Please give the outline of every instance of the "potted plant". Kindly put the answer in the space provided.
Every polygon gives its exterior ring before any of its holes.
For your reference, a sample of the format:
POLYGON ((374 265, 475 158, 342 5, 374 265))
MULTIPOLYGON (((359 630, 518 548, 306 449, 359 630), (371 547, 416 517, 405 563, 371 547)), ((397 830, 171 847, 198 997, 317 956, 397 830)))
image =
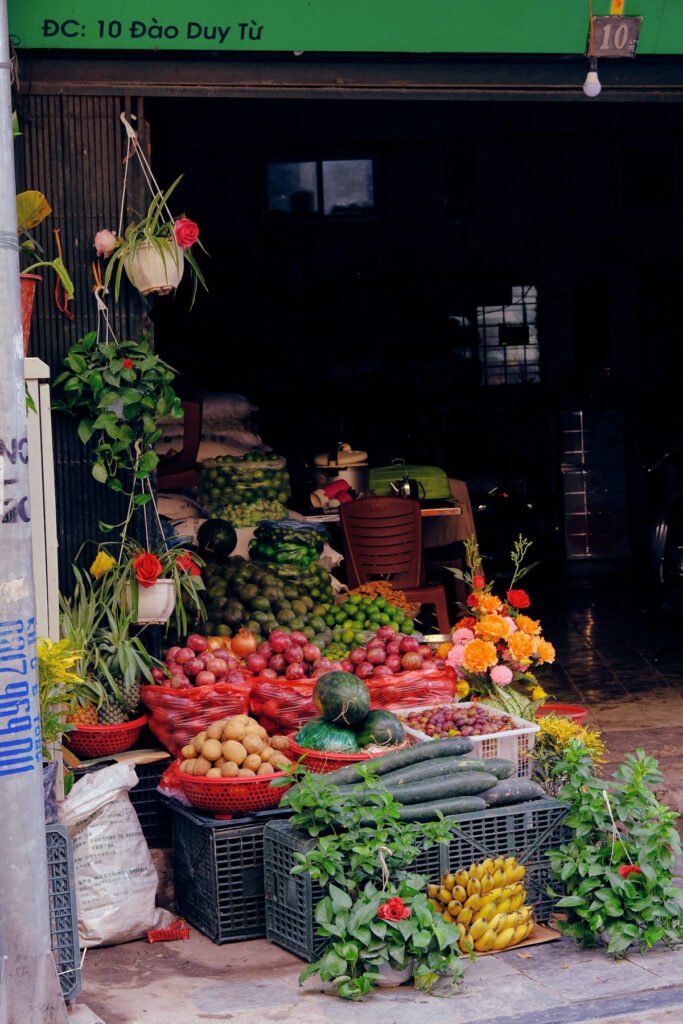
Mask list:
POLYGON ((114 753, 112 743, 103 737, 109 727, 120 727, 128 724, 130 728, 118 733, 113 742, 117 750, 124 750, 135 741, 146 719, 139 714, 141 678, 152 681, 151 669, 155 661, 148 653, 139 634, 133 632, 133 620, 119 604, 116 592, 115 560, 101 550, 87 573, 74 566, 75 588, 72 596, 60 595, 60 629, 62 637, 81 653, 75 669, 82 680, 76 695, 76 704, 69 717, 76 730, 69 737, 69 745, 80 753, 86 753, 89 739, 94 753, 114 753))
MULTIPOLYGON (((181 402, 172 385, 177 372, 153 352, 148 337, 118 342, 106 336, 101 339, 94 330, 72 345, 64 361, 66 369, 55 378, 55 387, 61 387, 61 397, 53 401, 53 408, 80 416, 78 435, 83 444, 89 444, 93 478, 120 492, 132 476, 132 490, 137 482, 145 482, 160 461, 152 448, 161 435, 157 422, 161 416, 183 417, 181 402)), ((134 505, 143 505, 151 499, 147 494, 135 494, 134 505)))
POLYGON ((135 541, 124 538, 119 567, 117 589, 123 607, 136 623, 143 624, 155 623, 160 624, 168 623, 175 616, 176 633, 182 637, 188 633, 188 612, 205 619, 205 609, 199 593, 205 589, 199 567, 204 564, 197 555, 180 546, 168 547, 164 542, 151 551, 135 541))
MULTIPOLYGON (((445 985, 446 991, 455 991, 462 981, 460 929, 442 918, 427 897, 428 876, 414 874, 411 870, 419 849, 450 841, 451 829, 446 821, 419 823, 399 820, 400 805, 386 793, 372 806, 365 803, 353 791, 344 793, 323 775, 304 774, 300 783, 286 792, 281 805, 293 808, 292 827, 320 839, 304 854, 296 854, 298 863, 292 873, 306 872, 328 892, 315 907, 317 933, 328 940, 319 960, 303 969, 300 982, 315 974, 332 985, 332 993, 346 999, 361 1000, 380 983, 398 984, 412 976, 416 988, 429 992, 445 985)), ((361 770, 367 783, 373 779, 371 763, 361 770)))
POLYGON ((54 260, 39 260, 31 262, 32 257, 42 249, 29 232, 48 217, 52 210, 45 196, 39 191, 29 190, 18 194, 16 198, 17 226, 20 256, 30 263, 21 273, 22 324, 25 355, 28 349, 29 334, 36 286, 43 279, 33 271, 47 267, 55 272, 69 301, 74 296, 74 286, 60 253, 54 260))
POLYGON ((174 217, 167 203, 183 176, 177 178, 166 192, 156 191, 146 212, 135 217, 124 230, 116 234, 109 230, 100 230, 95 237, 94 244, 98 255, 109 259, 104 278, 105 288, 114 277, 114 295, 118 301, 123 271, 134 286, 144 295, 154 294, 165 295, 176 289, 183 276, 185 262, 189 266, 193 281, 192 304, 195 300, 198 282, 206 291, 206 282, 191 249, 195 243, 202 248, 196 223, 183 216, 174 217))

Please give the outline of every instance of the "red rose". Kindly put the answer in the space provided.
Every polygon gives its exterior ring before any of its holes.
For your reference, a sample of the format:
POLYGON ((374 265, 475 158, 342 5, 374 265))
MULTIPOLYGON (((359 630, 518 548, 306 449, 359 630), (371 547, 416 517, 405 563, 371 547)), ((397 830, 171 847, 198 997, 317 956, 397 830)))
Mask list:
POLYGON ((508 603, 515 609, 521 609, 529 607, 530 603, 530 599, 524 590, 509 590, 506 595, 508 603))
POLYGON ((199 234, 199 230, 196 223, 186 218, 181 218, 174 222, 174 233, 177 244, 181 248, 187 248, 191 246, 198 240, 199 234))
POLYGON ((635 873, 642 873, 640 867, 636 865, 632 865, 623 865, 618 868, 618 872, 622 878, 626 879, 630 874, 635 873))
POLYGON ((467 602, 468 606, 472 608, 476 608, 479 603, 479 599, 478 595, 474 593, 470 593, 467 598, 467 602))
POLYGON ((178 555, 176 558, 176 566, 194 576, 199 576, 200 572, 199 568, 194 562, 190 555, 178 555))
POLYGON ((482 575, 475 575, 472 582, 475 589, 480 589, 484 588, 485 584, 485 577, 482 575))
POLYGON ((394 897, 378 908, 378 917, 383 920, 392 921, 397 921, 405 919, 411 916, 412 912, 404 903, 402 899, 398 897, 394 897))
POLYGON ((122 364, 123 368, 128 369, 133 369, 133 361, 129 358, 124 358, 122 362, 122 364))
POLYGON ((133 563, 134 572, 139 584, 143 587, 147 588, 152 586, 163 572, 162 564, 156 556, 148 552, 144 552, 137 557, 133 563))

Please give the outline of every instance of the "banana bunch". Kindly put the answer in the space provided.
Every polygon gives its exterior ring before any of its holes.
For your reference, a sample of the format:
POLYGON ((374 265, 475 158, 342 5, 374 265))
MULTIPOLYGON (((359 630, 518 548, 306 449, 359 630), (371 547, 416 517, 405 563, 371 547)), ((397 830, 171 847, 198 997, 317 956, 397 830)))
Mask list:
POLYGON ((526 904, 526 891, 521 883, 526 869, 513 857, 501 858, 493 860, 489 858, 478 864, 473 864, 467 869, 442 876, 440 885, 430 884, 426 890, 433 906, 446 921, 455 924, 460 932, 460 948, 465 953, 504 949, 523 941, 532 931, 534 924, 532 907, 526 904))

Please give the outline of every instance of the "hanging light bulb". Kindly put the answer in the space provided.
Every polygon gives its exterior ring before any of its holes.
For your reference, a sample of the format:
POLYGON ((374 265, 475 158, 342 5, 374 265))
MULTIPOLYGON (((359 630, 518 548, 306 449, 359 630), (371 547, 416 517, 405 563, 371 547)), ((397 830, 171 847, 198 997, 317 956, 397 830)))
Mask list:
POLYGON ((595 98, 602 92, 602 86, 599 79, 597 69, 597 59, 591 58, 589 64, 589 69, 583 84, 583 91, 586 96, 590 98, 595 98))

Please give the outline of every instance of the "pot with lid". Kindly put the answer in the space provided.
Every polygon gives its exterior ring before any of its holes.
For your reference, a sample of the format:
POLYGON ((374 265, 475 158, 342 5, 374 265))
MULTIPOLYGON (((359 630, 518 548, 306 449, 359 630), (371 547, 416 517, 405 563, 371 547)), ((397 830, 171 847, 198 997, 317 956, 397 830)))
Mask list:
POLYGON ((340 504, 365 495, 369 492, 369 478, 368 455, 366 451, 352 449, 349 444, 340 442, 335 448, 314 458, 314 479, 315 489, 311 497, 311 504, 317 507, 336 507, 340 504))
POLYGON ((393 493, 397 496, 411 498, 418 500, 426 496, 424 486, 417 480, 404 476, 399 481, 390 481, 390 487, 393 493))

